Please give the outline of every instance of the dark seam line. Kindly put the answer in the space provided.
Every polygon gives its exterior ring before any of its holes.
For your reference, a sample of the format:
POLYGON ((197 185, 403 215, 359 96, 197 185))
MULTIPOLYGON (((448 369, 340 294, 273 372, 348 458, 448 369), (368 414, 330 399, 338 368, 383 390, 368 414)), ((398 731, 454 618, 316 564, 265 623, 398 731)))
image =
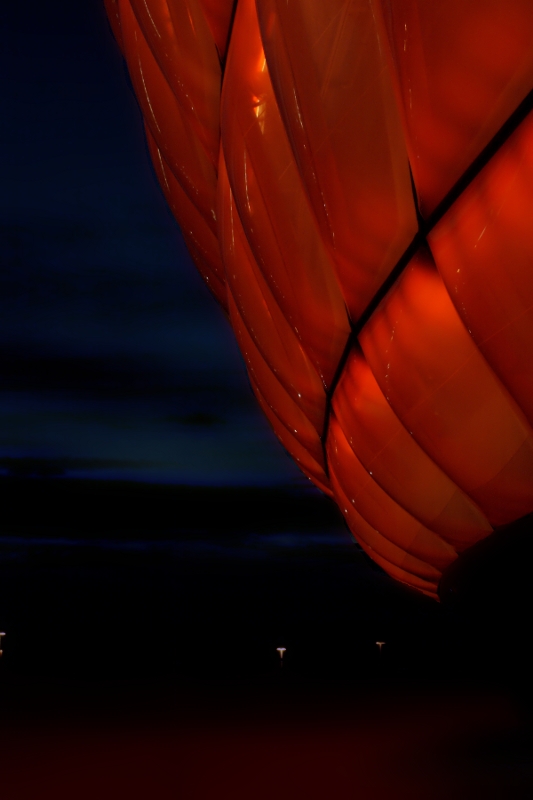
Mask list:
POLYGON ((427 244, 426 237, 439 221, 515 131, 533 108, 533 90, 531 90, 488 143, 465 171, 439 204, 426 220, 422 218, 418 205, 416 188, 411 169, 409 164, 410 177, 413 199, 418 225, 418 230, 412 241, 355 324, 350 320, 351 332, 338 365, 330 388, 326 394, 326 401, 324 425, 321 441, 324 455, 325 473, 329 478, 329 467, 326 450, 326 446, 333 395, 352 347, 357 342, 359 334, 381 302, 406 268, 411 259, 423 244, 427 244))
POLYGON ((234 0, 228 30, 226 51, 223 58, 220 59, 221 69, 221 80, 224 77, 226 64, 229 51, 234 23, 238 2, 238 0, 234 0))
POLYGON ((426 236, 440 220, 453 204, 482 170, 496 153, 515 131, 533 108, 533 90, 531 90, 488 143, 465 171, 436 208, 423 223, 422 231, 426 236))
POLYGON ((411 174, 411 182, 419 230, 411 243, 356 323, 352 324, 352 329, 357 336, 384 297, 401 274, 419 246, 423 245, 427 236, 444 215, 483 169, 495 154, 510 137, 533 108, 533 90, 531 90, 524 99, 465 171, 439 204, 426 220, 421 217, 418 207, 415 183, 411 174))
POLYGON ((420 232, 424 230, 425 222, 420 212, 418 201, 418 197, 410 162, 408 162, 410 179, 412 193, 416 216, 418 227, 418 231, 420 232))
POLYGON ((326 478, 330 479, 329 461, 327 455, 326 445, 327 435, 327 430, 329 427, 329 399, 326 402, 326 411, 324 425, 324 431, 323 435, 320 440, 323 454, 324 466, 324 473, 326 478))
MULTIPOLYGON (((332 407, 332 401, 335 390, 343 372, 348 358, 354 347, 358 347, 358 334, 370 315, 374 312, 374 303, 378 304, 402 271, 416 250, 421 239, 420 233, 417 233, 408 249, 404 253, 376 295, 359 320, 357 326, 352 323, 348 312, 351 329, 349 336, 333 377, 330 387, 326 392, 326 400, 323 431, 320 437, 324 456, 325 472, 329 479, 329 464, 326 450, 326 446, 332 407)), ((418 223, 420 231, 421 222, 414 181, 410 170, 411 185, 418 223)))
POLYGON ((356 338, 353 331, 351 331, 348 336, 346 343, 340 358, 330 386, 326 392, 326 396, 331 399, 342 374, 346 362, 356 338))
POLYGON ((357 337, 380 303, 400 276, 411 259, 419 248, 425 242, 423 237, 418 231, 410 244, 386 279, 376 293, 356 323, 352 323, 352 333, 357 337))
POLYGON ((326 445, 332 406, 332 399, 337 385, 344 370, 344 367, 356 341, 356 336, 352 330, 347 339, 343 352, 339 361, 330 386, 326 393, 326 403, 325 407, 323 432, 320 438, 322 445, 326 475, 329 479, 329 464, 326 451, 326 445))
POLYGON ((356 338, 373 313, 401 274, 417 250, 425 241, 423 237, 424 221, 420 213, 416 188, 410 164, 409 165, 409 171, 412 194, 418 227, 418 230, 410 244, 404 252, 384 282, 378 290, 356 323, 352 323, 352 331, 356 338))

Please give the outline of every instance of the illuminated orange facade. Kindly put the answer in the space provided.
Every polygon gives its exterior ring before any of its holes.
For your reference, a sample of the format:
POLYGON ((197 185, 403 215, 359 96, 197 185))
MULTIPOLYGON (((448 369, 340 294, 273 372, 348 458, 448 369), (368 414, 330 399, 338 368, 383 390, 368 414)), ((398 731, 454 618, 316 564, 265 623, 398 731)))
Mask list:
POLYGON ((105 0, 111 24, 125 57, 144 117, 150 151, 158 178, 203 279, 227 312, 247 364, 252 387, 277 436, 312 481, 337 501, 357 541, 390 575, 434 597, 443 571, 470 545, 533 510, 533 116, 533 2, 524 0, 237 0, 105 0))

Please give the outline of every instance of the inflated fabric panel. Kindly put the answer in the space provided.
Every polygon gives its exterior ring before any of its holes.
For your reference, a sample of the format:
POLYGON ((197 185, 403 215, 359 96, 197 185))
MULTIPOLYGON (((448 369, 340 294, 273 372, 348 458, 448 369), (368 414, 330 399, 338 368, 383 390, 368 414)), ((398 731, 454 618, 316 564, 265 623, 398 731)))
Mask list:
MULTIPOLYGON (((213 37, 221 60, 225 58, 229 41, 232 20, 237 0, 198 0, 211 31, 213 37)), ((173 4, 178 4, 181 0, 172 0, 173 4)))
POLYGON ((362 548, 393 577, 435 598, 441 573, 463 549, 533 511, 533 24, 533 0, 182 0, 104 0, 115 36, 124 53, 146 125, 148 144, 157 176, 200 273, 230 317, 256 397, 280 441, 310 479, 337 501, 362 548))
POLYGON ((353 349, 347 361, 333 398, 333 409, 344 434, 361 463, 377 483, 408 512, 460 551, 488 535, 493 529, 476 504, 445 474, 420 446, 400 421, 387 401, 362 354, 358 349, 353 349))
POLYGON ((332 496, 329 480, 324 471, 323 466, 316 461, 305 447, 300 443, 279 418, 265 400, 253 378, 249 378, 254 393, 264 414, 267 418, 277 437, 290 456, 294 459, 302 471, 315 485, 329 496, 332 496))
POLYGON ((122 32, 126 58, 131 78, 146 122, 157 144, 170 168, 186 193, 202 214, 212 231, 216 232, 215 202, 216 184, 216 170, 199 139, 183 116, 179 105, 147 43, 128 0, 119 0, 122 32))
POLYGON ((354 320, 358 318, 413 237, 417 228, 406 150, 390 74, 386 38, 372 3, 367 0, 330 0, 326 3, 307 0, 261 0, 257 5, 267 61, 279 105, 305 185, 324 239, 333 254, 346 303, 354 320))
POLYGON ((420 561, 441 571, 452 563, 457 555, 456 550, 436 533, 427 528, 391 498, 378 484, 372 474, 365 469, 354 453, 336 418, 332 414, 329 427, 327 448, 329 464, 344 492, 350 502, 371 526, 389 541, 420 561))
POLYGON ((253 0, 241 0, 237 10, 226 71, 221 112, 224 154, 233 195, 255 259, 280 307, 317 369, 326 386, 331 382, 349 333, 347 314, 331 261, 322 242, 309 206, 277 107, 261 43, 253 0))
POLYGON ((359 338, 367 361, 386 398, 404 425, 430 457, 466 492, 475 500, 492 524, 503 524, 529 512, 533 507, 533 432, 519 408, 489 367, 461 321, 428 252, 422 251, 411 262, 395 286, 364 328, 359 338))
MULTIPOLYGON (((374 558, 374 553, 410 577, 405 581, 435 593, 442 573, 433 567, 410 555, 402 548, 391 542, 372 526, 352 504, 346 494, 340 482, 335 465, 330 465, 330 481, 334 496, 356 540, 367 550, 373 551, 369 554, 374 558)), ((389 574, 393 574, 388 568, 384 567, 389 574)))
POLYGON ((533 115, 530 114, 430 234, 429 241, 437 266, 457 310, 480 350, 533 423, 533 228, 532 219, 533 197, 533 115))
MULTIPOLYGON (((231 322, 252 382, 256 385, 265 401, 271 410, 295 438, 310 454, 315 461, 324 469, 324 460, 323 449, 320 437, 313 425, 283 387, 260 353, 247 330, 230 291, 228 291, 228 300, 231 322)), ((324 412, 325 410, 325 395, 324 397, 324 412)))
POLYGON ((204 16, 199 0, 150 0, 149 6, 146 0, 129 0, 144 36, 179 106, 185 120, 203 145, 212 164, 217 167, 220 135, 219 110, 220 103, 221 67, 213 36, 204 16))
POLYGON ((223 158, 219 171, 219 194, 218 209, 219 237, 227 273, 228 284, 243 323, 269 367, 292 398, 297 403, 316 429, 318 434, 322 435, 324 424, 325 391, 318 374, 303 350, 299 340, 279 308, 264 278, 255 261, 242 227, 230 188, 223 158))
POLYGON ((124 54, 124 47, 122 37, 120 15, 118 0, 104 0, 107 16, 114 36, 123 54, 124 54))
POLYGON ((422 214, 426 216, 431 213, 533 87, 533 3, 529 0, 381 0, 390 35, 400 86, 410 160, 422 214))
MULTIPOLYGON (((375 532, 354 508, 344 493, 338 481, 334 472, 331 472, 330 479, 334 498, 344 516, 346 523, 357 541, 366 554, 391 577, 433 598, 438 600, 438 582, 441 576, 436 576, 432 579, 425 579, 407 569, 400 567, 394 562, 383 556, 383 550, 378 544, 377 548, 369 544, 367 540, 372 540, 375 532)), ((391 555, 395 559, 398 552, 396 548, 391 555)))

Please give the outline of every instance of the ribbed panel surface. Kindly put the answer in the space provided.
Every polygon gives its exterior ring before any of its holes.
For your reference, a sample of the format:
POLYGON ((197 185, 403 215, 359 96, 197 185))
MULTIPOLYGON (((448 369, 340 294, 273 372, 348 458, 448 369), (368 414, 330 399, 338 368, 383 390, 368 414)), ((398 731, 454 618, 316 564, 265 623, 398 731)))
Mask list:
POLYGON ((442 573, 466 547, 533 510, 533 4, 526 0, 235 0, 105 0, 113 31, 124 54, 145 121, 149 148, 159 181, 201 275, 228 314, 247 365, 252 387, 276 434, 310 480, 336 499, 353 533, 367 553, 392 576, 433 597, 442 573))

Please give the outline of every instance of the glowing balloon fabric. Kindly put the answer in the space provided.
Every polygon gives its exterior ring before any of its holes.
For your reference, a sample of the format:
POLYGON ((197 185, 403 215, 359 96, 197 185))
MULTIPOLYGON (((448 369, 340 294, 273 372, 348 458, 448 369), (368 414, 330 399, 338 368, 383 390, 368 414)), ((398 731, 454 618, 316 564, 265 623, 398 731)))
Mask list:
POLYGON ((359 543, 389 574, 434 597, 442 572, 462 551, 500 526, 533 511, 533 111, 533 4, 526 0, 265 0, 224 0, 106 0, 110 22, 125 56, 142 111, 155 170, 201 274, 230 316, 256 396, 280 440, 312 481, 336 499, 359 543))

